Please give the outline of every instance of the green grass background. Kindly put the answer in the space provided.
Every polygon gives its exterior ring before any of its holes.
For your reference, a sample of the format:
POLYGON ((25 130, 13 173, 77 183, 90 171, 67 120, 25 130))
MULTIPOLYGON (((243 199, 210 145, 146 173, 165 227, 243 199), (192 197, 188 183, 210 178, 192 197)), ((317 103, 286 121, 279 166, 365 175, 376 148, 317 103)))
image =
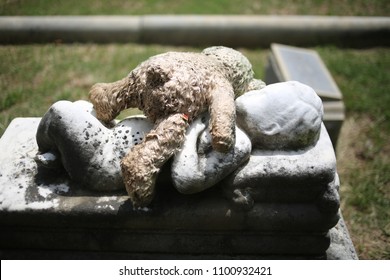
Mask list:
MULTIPOLYGON (((347 117, 344 123, 337 149, 338 169, 341 180, 341 208, 360 259, 390 259, 390 105, 390 55, 389 48, 353 49, 342 49, 330 46, 313 47, 321 56, 343 93, 347 117)), ((0 136, 14 117, 41 117, 53 102, 63 99, 72 100, 87 99, 89 88, 93 83, 105 81, 110 82, 121 78, 139 63, 152 55, 171 50, 200 51, 196 48, 152 45, 122 44, 76 44, 64 45, 55 43, 40 45, 0 45, 0 136)), ((390 16, 389 1, 385 0, 366 1, 354 0, 307 1, 303 0, 277 1, 268 0, 264 1, 243 0, 225 1, 176 0, 156 1, 152 0, 126 1, 120 0, 100 1, 96 0, 88 1, 63 0, 59 1, 39 0, 0 0, 0 15, 85 15, 100 14, 123 15, 160 14, 290 14, 373 16, 390 16)), ((253 65, 257 78, 263 78, 265 66, 267 62, 268 49, 238 49, 246 55, 253 65)))
POLYGON ((184 0, 108 0, 88 0, 84 1, 76 0, 1 0, 0 9, 0 14, 5 15, 92 15, 100 14, 111 15, 132 15, 155 14, 302 14, 325 15, 343 15, 366 16, 388 16, 390 7, 389 1, 383 0, 294 0, 287 1, 283 0, 184 0))

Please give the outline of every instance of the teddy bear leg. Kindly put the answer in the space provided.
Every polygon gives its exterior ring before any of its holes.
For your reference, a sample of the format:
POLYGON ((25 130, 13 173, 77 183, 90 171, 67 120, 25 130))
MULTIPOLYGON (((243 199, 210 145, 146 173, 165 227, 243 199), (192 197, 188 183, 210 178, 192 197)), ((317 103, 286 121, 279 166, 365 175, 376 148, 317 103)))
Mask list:
POLYGON ((235 123, 236 115, 233 89, 230 84, 225 83, 215 87, 215 88, 211 94, 210 107, 210 131, 212 138, 212 145, 214 149, 220 152, 228 152, 234 146, 235 142, 235 123))
POLYGON ((155 188, 155 183, 158 173, 165 162, 180 148, 184 141, 186 131, 188 124, 186 117, 182 113, 178 113, 169 116, 168 118, 161 120, 149 134, 147 134, 144 142, 132 148, 128 154, 122 159, 121 164, 122 174, 125 186, 131 200, 135 208, 147 206, 153 199, 155 188))

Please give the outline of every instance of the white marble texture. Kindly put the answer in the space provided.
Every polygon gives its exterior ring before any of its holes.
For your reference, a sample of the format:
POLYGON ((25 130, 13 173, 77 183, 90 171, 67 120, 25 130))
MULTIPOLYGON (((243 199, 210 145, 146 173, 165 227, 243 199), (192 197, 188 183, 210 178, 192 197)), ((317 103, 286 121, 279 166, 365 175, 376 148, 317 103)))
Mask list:
POLYGON ((174 156, 172 167, 172 178, 174 185, 179 192, 186 194, 197 193, 213 186, 233 171, 244 162, 248 160, 251 152, 251 143, 249 139, 243 131, 236 127, 236 142, 233 149, 226 153, 221 153, 212 149, 211 144, 211 136, 207 125, 209 120, 206 115, 195 120, 191 125, 187 132, 184 144, 180 152, 174 156))
POLYGON ((266 150, 288 150, 301 149, 315 144, 319 136, 323 115, 323 108, 321 100, 313 89, 301 83, 294 81, 290 81, 268 85, 261 89, 248 92, 236 99, 237 122, 238 126, 244 130, 251 139, 253 147, 266 150))

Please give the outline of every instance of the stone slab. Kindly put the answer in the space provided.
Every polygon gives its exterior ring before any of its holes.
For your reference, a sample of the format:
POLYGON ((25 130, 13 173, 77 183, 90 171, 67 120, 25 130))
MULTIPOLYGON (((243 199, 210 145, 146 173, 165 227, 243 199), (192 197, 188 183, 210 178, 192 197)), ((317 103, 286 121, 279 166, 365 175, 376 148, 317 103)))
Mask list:
POLYGON ((62 172, 46 173, 38 169, 33 159, 37 151, 35 134, 40 118, 18 118, 13 121, 0 140, 0 222, 2 226, 0 248, 4 249, 87 250, 93 251, 110 250, 136 253, 207 254, 305 254, 318 256, 324 253, 330 242, 328 230, 336 224, 340 216, 321 212, 314 203, 256 203, 253 209, 247 212, 235 211, 221 193, 221 189, 217 187, 195 195, 180 195, 162 175, 159 179, 157 198, 149 208, 133 209, 126 193, 93 193, 85 191, 71 182, 62 172))
POLYGON ((140 231, 108 229, 101 229, 89 230, 81 228, 73 229, 48 227, 27 228, 21 227, 15 228, 3 227, 0 235, 1 239, 0 243, 1 249, 57 250, 62 250, 114 252, 164 254, 216 254, 239 255, 243 254, 252 255, 261 254, 320 255, 324 253, 330 244, 329 236, 315 235, 269 234, 260 234, 252 232, 243 232, 239 234, 230 232, 205 232, 193 231, 189 232, 177 231, 140 231))
MULTIPOLYGON (((68 234, 68 240, 56 230, 51 232, 33 231, 23 232, 21 228, 15 235, 15 231, 10 231, 6 229, 1 235, 1 240, 9 240, 1 243, 0 249, 0 255, 1 259, 118 259, 221 259, 314 259, 343 260, 358 260, 357 255, 342 216, 337 225, 331 229, 327 240, 321 239, 319 244, 314 244, 316 249, 324 245, 324 242, 330 242, 330 246, 326 251, 311 255, 306 252, 303 254, 298 254, 299 248, 295 254, 288 254, 284 253, 278 254, 273 253, 267 254, 263 254, 264 250, 261 246, 266 243, 266 249, 270 250, 269 242, 275 242, 275 240, 270 240, 270 235, 263 238, 259 244, 255 243, 255 247, 251 248, 252 254, 245 253, 241 254, 233 253, 232 249, 227 253, 222 253, 214 251, 208 254, 183 253, 172 253, 171 247, 166 251, 161 253, 151 252, 145 252, 144 248, 138 240, 136 244, 142 248, 142 252, 128 251, 123 240, 115 243, 119 246, 119 250, 114 251, 112 247, 113 242, 112 238, 117 238, 118 236, 110 234, 99 233, 95 234, 86 232, 80 233, 79 231, 76 239, 68 234), (75 241, 78 237, 83 241, 84 249, 80 250, 75 241), (262 249, 257 251, 260 246, 262 249)), ((290 237, 290 246, 295 247, 300 244, 297 237, 290 237)), ((229 237, 222 234, 219 241, 224 240, 221 244, 226 244, 229 237)), ((168 244, 174 247, 178 245, 176 243, 172 245, 172 240, 177 240, 177 236, 172 238, 168 244)), ((135 237, 128 237, 124 231, 122 234, 126 240, 130 240, 135 237)), ((311 246, 315 239, 311 235, 308 241, 311 246)), ((190 238, 192 236, 183 235, 183 238, 190 238)), ((288 242, 289 239, 285 237, 284 242, 288 242)), ((202 243, 202 247, 206 243, 202 243)), ((144 239, 148 237, 143 236, 144 239)))

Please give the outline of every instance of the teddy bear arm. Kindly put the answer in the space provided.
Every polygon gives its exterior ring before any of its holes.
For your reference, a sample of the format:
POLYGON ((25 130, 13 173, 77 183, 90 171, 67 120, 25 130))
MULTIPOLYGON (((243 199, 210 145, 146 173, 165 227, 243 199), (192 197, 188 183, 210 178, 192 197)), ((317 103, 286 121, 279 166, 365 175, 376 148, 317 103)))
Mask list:
POLYGON ((227 82, 221 82, 212 90, 210 100, 210 131, 212 138, 212 145, 214 149, 220 152, 226 152, 230 150, 234 145, 235 141, 235 121, 236 117, 234 97, 234 92, 232 86, 227 82))
POLYGON ((96 112, 96 117, 100 120, 108 123, 114 119, 123 110, 129 107, 128 96, 128 77, 126 77, 121 80, 111 83, 100 83, 93 85, 89 93, 89 97, 93 105, 96 112))
POLYGON ((152 201, 154 194, 154 186, 158 173, 163 165, 183 144, 188 123, 185 116, 180 113, 170 115, 164 119, 158 121, 154 129, 147 134, 144 142, 132 148, 126 156, 122 159, 121 166, 124 183, 127 191, 134 207, 142 207, 146 206, 152 201))

